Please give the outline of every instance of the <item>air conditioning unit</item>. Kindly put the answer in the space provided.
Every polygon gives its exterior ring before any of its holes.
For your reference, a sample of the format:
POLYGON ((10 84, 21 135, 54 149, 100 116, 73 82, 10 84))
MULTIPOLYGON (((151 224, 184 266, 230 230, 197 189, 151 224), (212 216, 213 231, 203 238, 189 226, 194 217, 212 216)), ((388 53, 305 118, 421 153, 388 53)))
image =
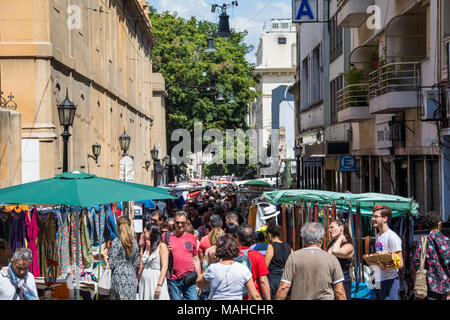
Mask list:
POLYGON ((423 101, 422 120, 428 121, 429 120, 437 120, 441 119, 440 100, 439 94, 439 90, 435 89, 433 90, 425 90, 423 96, 423 101))

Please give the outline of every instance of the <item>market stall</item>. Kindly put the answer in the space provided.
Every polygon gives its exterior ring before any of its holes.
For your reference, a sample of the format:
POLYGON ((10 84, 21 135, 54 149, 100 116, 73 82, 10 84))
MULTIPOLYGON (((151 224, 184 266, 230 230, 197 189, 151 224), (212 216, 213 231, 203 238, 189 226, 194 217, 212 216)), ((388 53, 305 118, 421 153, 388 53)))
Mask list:
MULTIPOLYGON (((411 261, 413 254, 414 220, 419 216, 418 205, 413 199, 392 195, 373 193, 366 193, 358 194, 331 192, 320 190, 282 190, 280 191, 266 192, 262 195, 268 202, 277 205, 281 205, 281 224, 283 241, 289 242, 294 250, 302 248, 300 233, 303 225, 308 222, 317 222, 322 223, 326 231, 334 219, 339 218, 347 222, 353 239, 353 245, 355 252, 353 262, 353 272, 356 296, 360 286, 367 283, 367 267, 362 255, 375 253, 375 232, 371 224, 371 219, 373 207, 380 204, 389 206, 392 210, 392 219, 389 226, 402 239, 404 266, 399 278, 403 282, 405 294, 413 287, 414 269, 411 261)), ((324 250, 331 240, 327 231, 323 243, 324 250)))
MULTIPOLYGON (((67 267, 71 265, 75 270, 76 299, 79 300, 80 282, 80 267, 84 268, 83 259, 91 259, 96 245, 99 251, 104 247, 105 241, 102 226, 106 226, 106 221, 115 222, 117 210, 116 203, 121 202, 139 200, 162 200, 175 198, 165 189, 139 184, 104 178, 81 172, 75 171, 57 175, 53 178, 9 187, 0 189, 0 204, 17 204, 14 209, 12 220, 16 226, 18 220, 27 222, 22 224, 22 228, 35 222, 36 230, 40 230, 36 223, 46 212, 50 217, 48 230, 55 230, 56 225, 58 237, 55 242, 64 241, 64 245, 58 247, 60 251, 55 253, 55 248, 45 250, 51 252, 52 258, 47 261, 59 260, 59 267, 63 272, 68 273, 67 267), (95 224, 97 244, 88 232, 85 224, 92 219, 103 222, 95 224), (19 204, 29 205, 28 210, 24 210, 19 204)), ((31 241, 36 242, 36 235, 31 241)), ((47 241, 47 236, 40 240, 47 241)), ((17 229, 21 229, 20 224, 17 229)), ((99 253, 99 263, 101 258, 99 253)))

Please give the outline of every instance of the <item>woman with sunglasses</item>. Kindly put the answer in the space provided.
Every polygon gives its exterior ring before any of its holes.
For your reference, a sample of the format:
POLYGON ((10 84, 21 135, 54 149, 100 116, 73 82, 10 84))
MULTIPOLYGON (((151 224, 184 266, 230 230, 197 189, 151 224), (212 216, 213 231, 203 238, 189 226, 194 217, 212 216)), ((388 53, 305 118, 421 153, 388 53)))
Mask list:
POLYGON ((336 256, 341 266, 344 276, 344 280, 343 284, 347 298, 347 300, 351 300, 351 288, 352 282, 350 274, 350 268, 354 251, 352 243, 352 237, 351 237, 348 225, 342 220, 335 220, 330 223, 329 229, 329 233, 332 239, 327 248, 328 252, 336 256))
POLYGON ((167 246, 162 240, 160 228, 156 224, 152 224, 149 231, 146 234, 146 240, 150 243, 147 247, 142 256, 138 277, 139 285, 139 296, 141 300, 169 300, 169 297, 167 283, 165 276, 167 272, 169 252, 167 246))

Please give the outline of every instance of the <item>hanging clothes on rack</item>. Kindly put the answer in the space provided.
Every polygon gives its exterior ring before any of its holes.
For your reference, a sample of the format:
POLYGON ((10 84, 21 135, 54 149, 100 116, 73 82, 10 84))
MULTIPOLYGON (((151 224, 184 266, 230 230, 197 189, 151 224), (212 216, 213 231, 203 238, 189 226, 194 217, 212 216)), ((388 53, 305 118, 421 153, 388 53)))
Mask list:
POLYGON ((34 207, 31 212, 30 218, 27 214, 26 217, 26 230, 27 248, 32 251, 32 262, 29 266, 30 272, 36 277, 40 277, 40 273, 38 260, 37 253, 37 245, 36 247, 37 236, 40 230, 40 229, 37 223, 37 211, 35 207, 34 207))
POLYGON ((19 208, 15 208, 11 210, 11 241, 10 245, 12 254, 18 249, 25 247, 25 236, 26 220, 27 212, 19 208))
POLYGON ((10 246, 11 246, 11 222, 12 222, 11 218, 11 214, 7 211, 5 207, 1 208, 0 209, 0 238, 1 238, 7 241, 10 246))
POLYGON ((77 226, 76 219, 76 213, 73 211, 71 211, 69 216, 70 218, 70 247, 71 259, 70 261, 71 265, 75 267, 78 264, 81 270, 83 270, 83 261, 81 244, 79 245, 78 252, 78 262, 77 259, 77 252, 76 243, 77 235, 79 240, 81 240, 80 230, 77 226))
POLYGON ((58 225, 57 242, 58 258, 59 264, 58 271, 58 275, 61 275, 67 273, 70 263, 70 243, 69 245, 70 232, 68 214, 67 212, 57 212, 58 225))
MULTIPOLYGON (((40 211, 44 214, 47 213, 47 218, 43 221, 40 214, 37 215, 37 220, 40 231, 38 234, 37 242, 37 246, 39 262, 41 276, 46 277, 53 276, 52 270, 47 270, 49 266, 47 261, 50 260, 59 261, 58 255, 57 238, 57 226, 56 215, 55 211, 46 209, 45 211, 40 211)), ((38 213, 40 212, 38 209, 38 213)))
POLYGON ((93 265, 94 261, 94 257, 93 254, 90 240, 87 228, 86 219, 87 214, 88 214, 87 210, 83 210, 82 212, 82 216, 80 220, 81 243, 82 253, 82 262, 85 269, 89 268, 93 265))
POLYGON ((117 238, 118 236, 117 227, 114 214, 109 205, 105 206, 107 214, 106 219, 106 228, 108 231, 108 238, 105 237, 105 241, 111 241, 117 238))

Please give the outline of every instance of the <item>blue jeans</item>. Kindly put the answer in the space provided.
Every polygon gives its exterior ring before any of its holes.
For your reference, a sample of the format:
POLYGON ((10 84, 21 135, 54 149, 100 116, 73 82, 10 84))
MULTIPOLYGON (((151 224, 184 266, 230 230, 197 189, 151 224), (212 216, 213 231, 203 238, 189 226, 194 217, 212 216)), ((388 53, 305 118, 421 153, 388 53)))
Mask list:
POLYGON ((381 282, 376 284, 375 289, 376 299, 379 300, 399 300, 399 296, 400 284, 398 276, 397 278, 388 280, 381 281, 381 282), (377 285, 379 285, 379 289, 377 289, 377 285))
POLYGON ((198 295, 195 284, 190 286, 185 285, 182 277, 181 279, 172 280, 168 280, 168 289, 171 300, 198 300, 198 295))

